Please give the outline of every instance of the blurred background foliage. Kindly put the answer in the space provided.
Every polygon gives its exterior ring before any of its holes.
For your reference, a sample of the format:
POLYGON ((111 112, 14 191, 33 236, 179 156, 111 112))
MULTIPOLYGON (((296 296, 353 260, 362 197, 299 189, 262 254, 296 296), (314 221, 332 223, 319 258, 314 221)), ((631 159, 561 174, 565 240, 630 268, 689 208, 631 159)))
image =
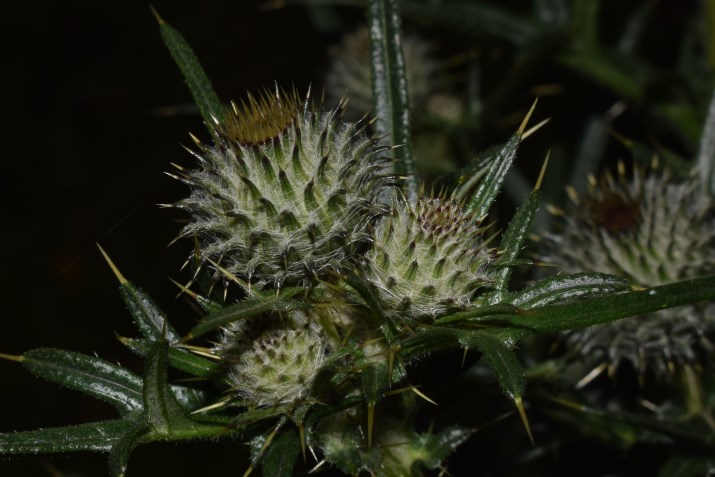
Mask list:
MULTIPOLYGON (((167 247, 179 229, 177 212, 159 209, 155 204, 173 202, 187 193, 182 186, 164 175, 170 162, 188 163, 179 143, 188 143, 187 130, 201 136, 205 130, 188 92, 163 45, 146 2, 54 2, 44 1, 8 5, 2 30, 4 95, 2 200, 4 205, 2 290, 5 301, 0 351, 14 354, 44 346, 94 353, 140 371, 142 364, 115 340, 112 331, 129 335, 132 330, 112 276, 93 244, 99 240, 125 274, 154 297, 180 331, 187 331, 198 318, 166 277, 182 278, 179 267, 188 252, 188 242, 167 247)), ((463 106, 460 116, 446 118, 415 109, 415 138, 436 133, 450 138, 440 172, 460 169, 474 159, 475 152, 508 139, 536 95, 540 97, 536 120, 552 120, 524 143, 501 203, 505 218, 531 188, 548 148, 553 157, 544 183, 545 201, 560 204, 565 184, 583 189, 586 175, 630 157, 649 163, 654 153, 675 168, 694 157, 713 88, 715 56, 714 4, 708 1, 562 0, 401 1, 405 31, 429 41, 446 90, 463 106)), ((188 38, 222 99, 236 98, 274 83, 322 89, 330 63, 330 48, 366 21, 361 1, 277 1, 166 2, 153 5, 188 38)), ((517 419, 510 419, 484 427, 448 461, 452 475, 522 475, 526 464, 530 475, 652 475, 670 457, 654 442, 623 451, 629 430, 603 425, 598 415, 568 415, 568 410, 544 405, 531 417, 538 427, 556 414, 572 428, 535 427, 538 445, 531 448, 517 419), (578 425, 602 429, 607 439, 578 437, 578 425)), ((110 406, 35 379, 18 366, 2 364, 1 431, 33 429, 112 417, 110 406)), ((163 475, 212 475, 243 471, 245 447, 232 442, 142 446, 132 457, 132 475, 149 475, 160 461, 163 475)), ((446 420, 468 414, 466 425, 481 426, 512 409, 489 376, 478 366, 455 382, 425 382, 422 390, 442 404, 454 393, 475 392, 474 409, 442 408, 446 420)), ((0 462, 0 475, 105 475, 105 456, 80 454, 36 459, 27 456, 0 462)), ((429 365, 459 371, 461 356, 445 355, 429 365)), ((530 398, 546 402, 548 393, 542 389, 530 398)))

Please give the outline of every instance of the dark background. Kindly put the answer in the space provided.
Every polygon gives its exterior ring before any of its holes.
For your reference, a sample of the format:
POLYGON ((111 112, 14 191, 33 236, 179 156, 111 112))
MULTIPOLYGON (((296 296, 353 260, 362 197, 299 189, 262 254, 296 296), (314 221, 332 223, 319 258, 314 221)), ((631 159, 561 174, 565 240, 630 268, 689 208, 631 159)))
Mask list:
MULTIPOLYGON (((167 247, 179 230, 181 213, 157 207, 158 203, 172 203, 187 193, 184 187, 165 175, 170 162, 191 165, 191 158, 178 144, 189 144, 188 130, 205 139, 206 135, 188 91, 161 40, 156 22, 146 2, 16 2, 4 8, 1 33, 3 115, 0 141, 2 218, 0 233, 2 313, 0 327, 0 353, 17 354, 38 347, 64 348, 104 357, 141 372, 141 363, 115 339, 114 332, 132 337, 135 333, 117 290, 118 283, 96 249, 96 241, 104 247, 125 276, 153 296, 180 331, 186 331, 197 317, 183 299, 175 299, 177 288, 166 278, 187 279, 179 270, 192 245, 183 242, 167 247)), ((266 11, 255 1, 215 1, 207 2, 158 2, 154 5, 165 20, 180 30, 191 44, 222 99, 241 98, 245 92, 278 82, 304 91, 310 83, 319 84, 327 45, 338 37, 316 33, 307 10, 297 7, 266 11)), ((34 378, 14 362, 0 361, 0 433, 113 418, 115 412, 106 404, 34 378)), ((211 443, 141 446, 130 459, 131 475, 147 475, 158 468, 161 475, 217 475, 227 469, 238 476, 245 470, 244 445, 211 443)), ((580 125, 573 118, 588 111, 603 112, 615 100, 608 91, 575 84, 568 98, 543 100, 537 117, 555 117, 541 138, 524 147, 534 169, 538 169, 550 141, 573 146, 580 125)), ((105 454, 71 454, 59 456, 0 458, 0 476, 107 475, 105 454)), ((672 61, 685 18, 692 13, 694 2, 675 2, 658 14, 662 32, 654 32, 652 49, 664 68, 672 61)), ((513 111, 525 110, 532 100, 527 87, 513 99, 513 111)), ((504 139, 512 128, 494 125, 488 145, 504 139)), ((620 126, 643 136, 636 116, 620 126)), ((363 18, 360 11, 348 10, 343 20, 349 25, 363 18)), ((543 73, 540 82, 550 82, 561 73, 554 69, 543 73)), ((499 70, 488 72, 487 81, 499 82, 499 70)), ((665 137, 672 145, 690 153, 677 139, 665 137)), ((446 40, 448 46, 462 41, 459 37, 446 40)))

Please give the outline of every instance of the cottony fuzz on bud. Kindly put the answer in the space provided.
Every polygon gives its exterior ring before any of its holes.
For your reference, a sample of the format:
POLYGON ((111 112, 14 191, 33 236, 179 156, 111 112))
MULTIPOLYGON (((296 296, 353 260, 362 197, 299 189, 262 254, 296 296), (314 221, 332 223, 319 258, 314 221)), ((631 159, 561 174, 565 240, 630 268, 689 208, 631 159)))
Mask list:
POLYGON ((197 157, 200 168, 182 174, 180 178, 191 186, 191 195, 175 205, 190 213, 190 223, 184 227, 181 236, 198 236, 200 262, 214 262, 235 276, 257 286, 279 288, 285 284, 300 284, 330 272, 344 270, 355 253, 368 240, 367 227, 386 210, 377 200, 388 183, 377 141, 365 135, 361 124, 341 122, 342 103, 330 112, 313 108, 309 100, 301 101, 296 92, 286 93, 277 89, 273 94, 266 92, 257 98, 251 97, 239 107, 235 105, 215 123, 215 145, 198 145, 197 157))
POLYGON ((377 290, 382 301, 389 310, 405 311, 412 318, 440 315, 450 308, 467 308, 475 291, 490 284, 492 275, 489 266, 493 260, 493 253, 486 247, 479 219, 465 212, 461 205, 449 199, 443 198, 420 197, 414 205, 400 199, 393 207, 391 213, 378 224, 375 231, 374 245, 366 256, 366 278, 377 290))
MULTIPOLYGON (((545 235, 546 255, 542 258, 567 272, 594 271, 622 276, 641 286, 655 286, 715 273, 715 209, 711 200, 701 195, 696 179, 677 183, 666 174, 645 174, 636 168, 631 179, 626 178, 624 166, 619 164, 619 178, 607 174, 599 184, 593 177, 587 196, 581 197, 570 190, 573 205, 563 217, 561 232, 545 235)), ((713 350, 711 339, 715 333, 715 304, 675 308, 569 333, 566 339, 568 347, 585 361, 607 362, 613 372, 624 361, 630 362, 642 374, 650 368, 657 376, 663 377, 676 366, 697 363, 699 350, 713 350)))
POLYGON ((312 322, 306 322, 304 316, 296 315, 289 319, 262 317, 240 329, 235 326, 224 331, 221 343, 217 351, 228 371, 228 375, 233 391, 243 398, 258 406, 273 406, 291 403, 309 396, 314 381, 325 361, 327 345, 318 326, 312 322), (256 324, 260 324, 264 332, 257 332, 256 324))

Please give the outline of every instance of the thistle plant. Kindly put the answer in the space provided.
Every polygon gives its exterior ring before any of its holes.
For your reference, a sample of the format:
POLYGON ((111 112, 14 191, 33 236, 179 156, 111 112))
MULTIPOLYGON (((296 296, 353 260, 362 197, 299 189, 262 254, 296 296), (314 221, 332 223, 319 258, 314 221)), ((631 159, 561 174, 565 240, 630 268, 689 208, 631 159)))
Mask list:
MULTIPOLYGON (((118 410, 117 419, 71 426, 0 434, 1 454, 31 454, 87 450, 108 453, 111 475, 131 475, 130 455, 137 446, 151 442, 228 438, 248 444, 250 452, 244 475, 256 472, 278 477, 325 469, 347 475, 403 476, 447 471, 450 455, 474 438, 478 427, 467 414, 449 416, 421 386, 429 364, 470 354, 491 369, 491 380, 479 391, 450 397, 463 407, 487 409, 507 403, 513 412, 491 416, 489 422, 512 421, 523 427, 521 438, 508 439, 523 449, 550 432, 529 424, 527 376, 515 348, 529 336, 574 330, 656 311, 715 299, 715 280, 705 268, 678 282, 631 283, 628 278, 591 271, 560 275, 525 285, 511 278, 516 267, 530 272, 534 264, 521 255, 541 198, 547 159, 537 180, 502 232, 485 225, 537 108, 523 103, 522 121, 509 138, 479 155, 479 165, 470 164, 438 194, 421 194, 412 148, 411 121, 398 4, 395 0, 370 0, 367 7, 374 119, 356 123, 343 118, 344 102, 324 105, 277 86, 233 104, 221 102, 184 37, 157 15, 163 39, 184 76, 206 126, 209 139, 196 141, 190 152, 199 164, 178 165, 174 176, 188 185, 187 197, 174 204, 189 219, 179 236, 197 244, 190 258, 195 274, 180 289, 205 313, 191 329, 179 332, 147 294, 126 279, 101 246, 139 335, 118 339, 144 362, 143 375, 95 356, 44 348, 2 357, 18 362, 38 376, 108 402, 118 410), (211 288, 218 281, 238 288, 217 298, 211 288)), ((641 427, 682 449, 684 435, 706 452, 713 450, 712 440, 650 421, 641 427)), ((463 379, 442 371, 444 379, 463 379)))

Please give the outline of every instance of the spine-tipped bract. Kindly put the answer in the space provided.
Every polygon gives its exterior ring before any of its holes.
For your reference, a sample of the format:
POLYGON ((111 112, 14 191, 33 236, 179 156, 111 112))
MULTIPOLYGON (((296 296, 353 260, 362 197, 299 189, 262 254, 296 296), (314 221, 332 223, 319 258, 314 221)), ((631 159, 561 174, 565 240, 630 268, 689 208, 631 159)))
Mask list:
POLYGON ((366 272, 368 281, 377 289, 380 297, 388 309, 404 311, 413 318, 428 316, 435 317, 450 308, 467 308, 475 291, 490 284, 491 274, 489 267, 493 259, 491 251, 486 247, 479 221, 470 214, 465 213, 461 205, 449 199, 441 198, 421 197, 414 205, 403 200, 397 202, 389 215, 384 218, 376 228, 374 246, 367 255, 366 272))

